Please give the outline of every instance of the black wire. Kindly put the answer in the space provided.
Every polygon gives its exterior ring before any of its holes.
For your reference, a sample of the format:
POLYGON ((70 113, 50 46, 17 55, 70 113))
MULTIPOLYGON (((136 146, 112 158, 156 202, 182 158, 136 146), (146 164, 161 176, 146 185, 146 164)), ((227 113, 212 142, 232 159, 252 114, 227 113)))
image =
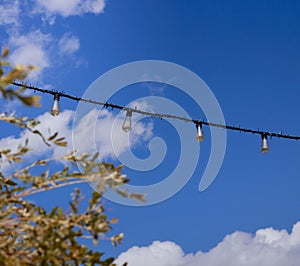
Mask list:
POLYGON ((110 107, 113 109, 117 109, 127 111, 131 111, 131 112, 153 117, 166 118, 175 119, 180 120, 186 122, 191 122, 197 125, 198 124, 225 129, 229 130, 242 132, 262 135, 272 137, 290 139, 295 140, 299 140, 300 136, 286 135, 287 134, 269 132, 267 131, 256 130, 234 126, 229 125, 225 125, 217 123, 209 122, 202 120, 197 120, 179 116, 169 114, 148 112, 146 111, 131 108, 106 102, 101 102, 70 95, 65 93, 52 90, 43 89, 22 83, 16 82, 15 81, 11 83, 16 86, 36 91, 53 95, 59 95, 59 97, 62 97, 77 101, 89 103, 103 106, 106 108, 110 107))

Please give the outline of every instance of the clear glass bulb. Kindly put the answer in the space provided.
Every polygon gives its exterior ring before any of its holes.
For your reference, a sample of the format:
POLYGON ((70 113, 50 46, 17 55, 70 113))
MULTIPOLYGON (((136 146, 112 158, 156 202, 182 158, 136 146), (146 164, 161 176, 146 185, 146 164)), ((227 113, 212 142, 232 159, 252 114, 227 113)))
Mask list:
POLYGON ((50 112, 51 115, 55 116, 59 115, 60 111, 59 95, 55 95, 54 98, 54 99, 50 112))
POLYGON ((261 151, 263 153, 267 153, 271 150, 270 149, 268 142, 267 137, 266 135, 262 135, 261 151))
POLYGON ((123 131, 128 132, 131 130, 131 122, 132 124, 131 120, 132 112, 128 110, 126 114, 126 117, 123 123, 122 127, 123 131))
POLYGON ((202 125, 201 124, 197 124, 196 128, 197 127, 196 141, 200 142, 204 141, 204 134, 202 129, 202 125))

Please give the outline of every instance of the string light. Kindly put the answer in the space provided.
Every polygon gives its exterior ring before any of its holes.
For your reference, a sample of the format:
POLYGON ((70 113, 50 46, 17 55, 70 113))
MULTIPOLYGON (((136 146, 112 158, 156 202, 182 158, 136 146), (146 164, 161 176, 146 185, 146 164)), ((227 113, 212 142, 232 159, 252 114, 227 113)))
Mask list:
POLYGON ((262 137, 261 150, 262 153, 268 153, 270 150, 267 138, 268 137, 264 134, 262 134, 262 137))
POLYGON ((59 101, 60 99, 59 94, 55 94, 54 97, 54 99, 50 112, 51 115, 55 116, 59 115, 60 111, 60 105, 59 101))
MULTIPOLYGON (((296 136, 279 133, 276 133, 267 131, 255 130, 238 126, 225 125, 217 123, 201 120, 197 120, 189 118, 168 114, 155 113, 127 107, 106 102, 101 102, 89 99, 86 99, 75 96, 70 95, 63 92, 59 92, 45 89, 43 89, 22 83, 16 82, 15 81, 11 83, 17 87, 21 87, 36 91, 53 95, 59 97, 57 98, 58 108, 59 106, 59 98, 64 97, 78 102, 79 101, 103 106, 106 108, 118 109, 126 112, 126 117, 123 123, 122 129, 127 132, 131 129, 131 119, 132 113, 136 113, 152 117, 158 117, 162 119, 165 118, 181 120, 181 121, 193 123, 196 125, 197 131, 196 136, 196 140, 200 142, 204 140, 204 136, 202 126, 204 125, 233 131, 237 131, 245 133, 250 133, 262 136, 262 141, 261 150, 264 154, 270 151, 267 138, 269 137, 280 138, 295 140, 300 140, 300 136, 296 136)), ((53 106, 51 110, 52 112, 53 106)))
POLYGON ((196 141, 200 142, 204 141, 204 135, 202 127, 202 123, 197 123, 199 124, 196 124, 197 131, 196 136, 196 141))
POLYGON ((123 131, 128 132, 131 130, 131 122, 132 112, 131 110, 127 110, 126 116, 122 126, 123 131))

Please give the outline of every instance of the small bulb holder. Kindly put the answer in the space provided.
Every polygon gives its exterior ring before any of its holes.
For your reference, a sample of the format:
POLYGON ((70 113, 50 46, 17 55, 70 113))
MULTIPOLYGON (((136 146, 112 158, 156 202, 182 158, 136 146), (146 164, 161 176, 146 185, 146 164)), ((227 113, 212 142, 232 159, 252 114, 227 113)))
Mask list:
POLYGON ((271 150, 270 149, 268 142, 267 135, 263 134, 262 135, 261 151, 263 153, 267 153, 271 150))
POLYGON ((122 128, 124 132, 129 132, 131 130, 131 126, 132 122, 131 123, 132 112, 131 110, 127 110, 125 119, 123 123, 122 128))
POLYGON ((202 124, 201 123, 197 123, 199 124, 196 124, 196 131, 197 129, 196 136, 196 140, 197 142, 201 142, 204 141, 204 133, 202 128, 202 124))
POLYGON ((54 116, 58 116, 60 112, 60 104, 59 100, 60 100, 59 94, 56 94, 55 93, 54 98, 50 112, 50 114, 54 116))

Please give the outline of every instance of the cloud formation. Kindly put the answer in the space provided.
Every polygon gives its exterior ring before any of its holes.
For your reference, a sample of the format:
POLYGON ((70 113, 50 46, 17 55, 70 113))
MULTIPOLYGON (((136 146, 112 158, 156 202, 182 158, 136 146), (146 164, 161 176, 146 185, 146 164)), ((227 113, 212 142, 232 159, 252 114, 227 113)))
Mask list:
POLYGON ((1 13, 0 20, 0 25, 11 25, 15 26, 19 24, 19 14, 21 10, 20 7, 19 1, 17 0, 3 0, 3 1, 0 5, 0 15, 1 13))
POLYGON ((161 266, 219 266, 223 265, 236 266, 281 266, 285 265, 292 266, 298 266, 300 259, 300 221, 294 225, 290 234, 285 230, 276 230, 272 228, 260 229, 253 235, 242 232, 236 232, 227 236, 214 248, 208 252, 204 252, 200 251, 195 254, 184 254, 183 250, 177 244, 168 241, 164 242, 156 241, 149 246, 143 247, 133 247, 121 254, 116 261, 117 265, 121 265, 125 262, 132 266, 148 266, 152 265, 161 266))
POLYGON ((43 69, 49 67, 50 63, 51 63, 49 57, 47 50, 49 46, 53 39, 50 34, 43 34, 40 30, 36 30, 24 35, 15 34, 11 34, 8 42, 10 47, 12 48, 12 52, 10 56, 10 61, 14 64, 34 65, 38 67, 38 71, 32 71, 29 78, 33 80, 36 80, 38 76, 42 73, 43 69))
POLYGON ((43 13, 59 15, 65 17, 73 15, 82 15, 86 13, 90 13, 97 14, 103 12, 105 5, 105 1, 103 0, 70 0, 66 1, 56 0, 35 0, 37 5, 36 10, 37 13, 43 13))
MULTIPOLYGON (((70 0, 66 1, 56 0, 32 0, 28 1, 12 0, 4 0, 0 2, 0 26, 3 26, 3 30, 7 35, 7 37, 2 38, 2 42, 10 48, 12 53, 10 59, 13 63, 17 64, 34 65, 38 67, 40 71, 33 71, 29 77, 33 82, 39 81, 43 83, 43 70, 46 68, 58 69, 57 62, 70 65, 70 62, 76 61, 73 66, 78 66, 82 60, 76 59, 73 55, 80 47, 80 40, 69 31, 61 36, 56 36, 52 31, 54 27, 57 16, 65 18, 72 16, 82 16, 88 13, 96 15, 102 13, 105 7, 105 0, 70 0), (49 58, 57 58, 54 64, 49 58)), ((63 25, 67 25, 66 21, 63 25)))
MULTIPOLYGON (((29 140, 28 144, 31 149, 30 156, 31 159, 47 157, 51 156, 58 158, 73 150, 72 139, 72 133, 76 150, 79 154, 84 152, 88 153, 95 152, 94 146, 101 153, 99 158, 103 160, 116 158, 121 153, 133 147, 150 138, 152 135, 153 123, 147 123, 137 122, 133 127, 130 134, 123 132, 121 128, 123 121, 123 116, 115 115, 107 110, 98 110, 94 109, 81 118, 78 124, 72 129, 72 124, 75 112, 70 110, 65 110, 57 117, 52 116, 47 112, 37 117, 36 120, 42 122, 36 127, 46 138, 58 131, 60 137, 65 137, 68 144, 68 150, 62 147, 54 145, 50 148, 43 144, 39 136, 31 133, 27 130, 23 131, 20 136, 9 136, 0 140, 0 147, 9 148, 13 151, 17 151, 18 146, 25 143, 26 139, 29 140), (95 132, 94 139, 91 130, 95 132)), ((5 168, 9 167, 8 164, 5 168)))
POLYGON ((133 125, 130 134, 123 131, 122 126, 124 119, 124 114, 116 115, 105 109, 99 111, 95 109, 84 116, 79 122, 73 130, 73 143, 76 150, 80 153, 85 152, 90 153, 95 150, 98 150, 100 158, 104 160, 109 158, 114 159, 118 157, 123 152, 138 145, 143 141, 147 141, 152 137, 153 131, 153 122, 145 123, 133 120, 133 125), (92 137, 95 136, 95 139, 92 137))
POLYGON ((70 33, 65 33, 59 41, 58 44, 60 52, 60 53, 70 55, 79 50, 80 44, 80 42, 78 38, 74 36, 70 33))
MULTIPOLYGON (((12 152, 16 152, 19 145, 24 145, 26 140, 28 139, 28 146, 33 150, 25 156, 25 159, 34 159, 38 157, 43 159, 46 155, 51 156, 54 154, 58 155, 62 155, 62 149, 58 146, 54 146, 50 148, 43 143, 39 135, 33 134, 27 130, 23 130, 19 136, 10 136, 0 139, 0 148, 9 148, 12 152)), ((69 141, 71 133, 70 125, 73 115, 73 111, 67 110, 62 112, 59 117, 52 116, 48 113, 46 113, 37 117, 36 120, 42 122, 36 127, 44 136, 48 137, 58 131, 60 137, 66 137, 69 141)), ((10 165, 2 165, 2 170, 6 171, 10 169, 10 165)))

